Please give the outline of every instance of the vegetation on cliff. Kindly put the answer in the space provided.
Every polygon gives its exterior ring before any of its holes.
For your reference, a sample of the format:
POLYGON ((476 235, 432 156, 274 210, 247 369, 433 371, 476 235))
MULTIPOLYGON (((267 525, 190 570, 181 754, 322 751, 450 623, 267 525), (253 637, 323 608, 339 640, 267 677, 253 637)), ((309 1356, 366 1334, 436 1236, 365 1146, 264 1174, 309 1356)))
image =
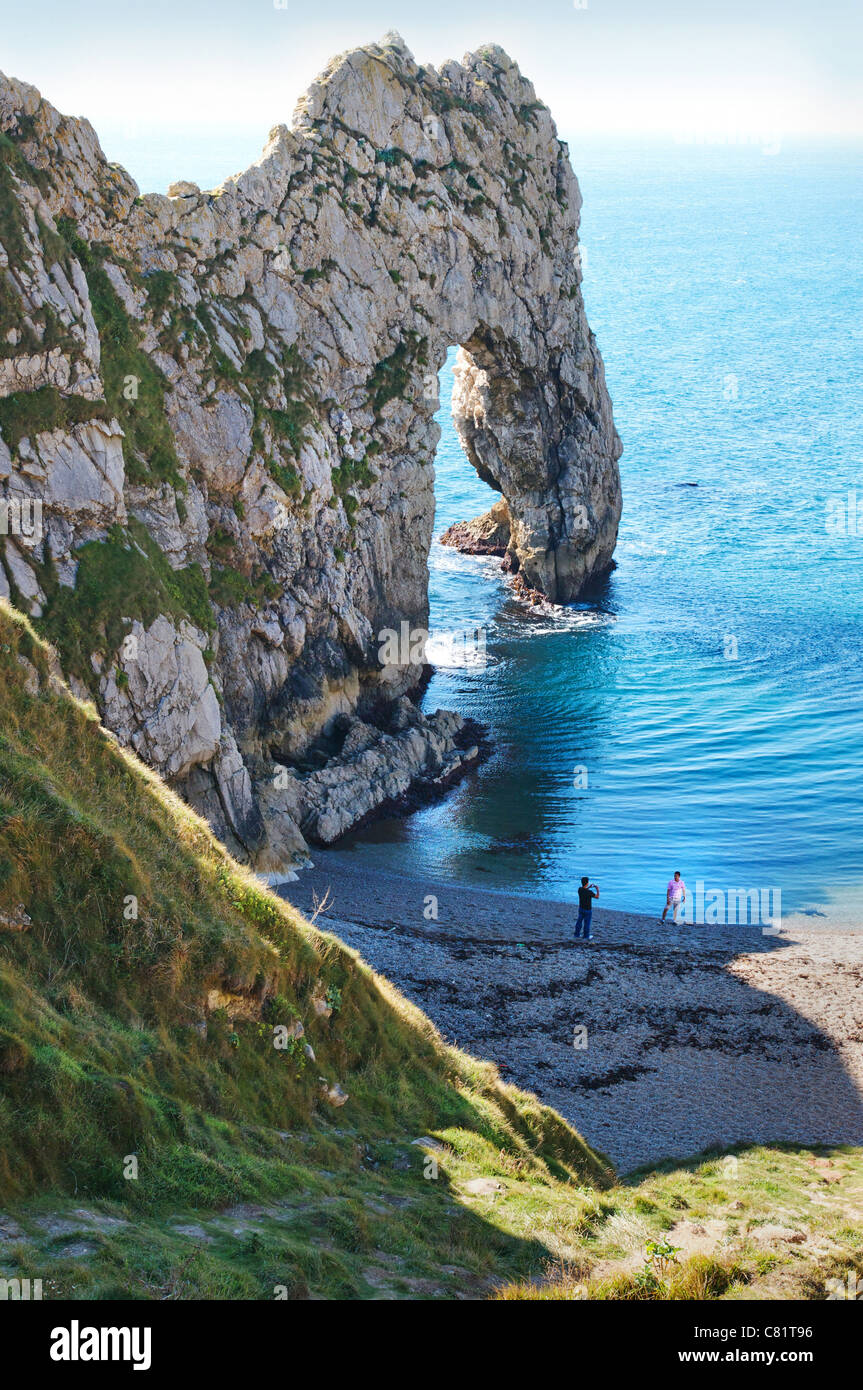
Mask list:
POLYGON ((75 589, 60 585, 49 558, 38 572, 47 600, 42 617, 34 621, 37 628, 57 648, 65 670, 92 687, 94 673, 90 658, 92 652, 117 652, 134 619, 147 627, 162 613, 177 621, 187 620, 206 633, 215 629, 215 619, 202 569, 196 563, 175 571, 141 522, 130 517, 127 527, 114 526, 104 540, 88 542, 77 552, 78 566, 75 589))
POLYGON ((112 415, 118 419, 124 432, 123 448, 127 477, 133 483, 168 481, 182 492, 185 486, 165 408, 165 379, 149 354, 140 347, 141 329, 129 316, 113 286, 105 268, 106 253, 103 247, 88 245, 77 233, 71 219, 60 217, 57 223, 59 233, 84 270, 87 280, 91 306, 101 343, 101 369, 106 399, 112 415))

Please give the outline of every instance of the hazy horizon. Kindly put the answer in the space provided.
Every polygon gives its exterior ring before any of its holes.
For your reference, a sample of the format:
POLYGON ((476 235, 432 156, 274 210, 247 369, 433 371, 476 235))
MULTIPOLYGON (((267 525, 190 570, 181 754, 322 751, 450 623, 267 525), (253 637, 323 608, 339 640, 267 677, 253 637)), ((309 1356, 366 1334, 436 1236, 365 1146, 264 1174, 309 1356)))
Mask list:
POLYGON ((297 100, 336 53, 380 39, 389 29, 398 29, 419 63, 439 65, 492 41, 506 49, 552 111, 561 136, 571 144, 604 139, 763 146, 804 139, 863 140, 863 101, 859 80, 863 17, 847 0, 830 0, 816 8, 800 0, 729 1, 718 15, 695 15, 679 0, 663 0, 647 9, 632 0, 543 0, 532 6, 478 0, 468 15, 451 0, 442 0, 433 10, 413 4, 371 3, 360 16, 342 0, 332 2, 322 18, 295 13, 291 0, 261 0, 250 8, 239 0, 153 0, 144 17, 100 0, 90 0, 83 14, 49 0, 37 10, 19 11, 5 20, 0 69, 35 86, 62 112, 91 120, 110 159, 123 163, 146 188, 148 147, 159 146, 166 159, 174 142, 181 162, 169 177, 197 177, 181 163, 187 147, 224 149, 226 163, 216 171, 216 182, 257 160, 272 126, 290 121, 297 100))

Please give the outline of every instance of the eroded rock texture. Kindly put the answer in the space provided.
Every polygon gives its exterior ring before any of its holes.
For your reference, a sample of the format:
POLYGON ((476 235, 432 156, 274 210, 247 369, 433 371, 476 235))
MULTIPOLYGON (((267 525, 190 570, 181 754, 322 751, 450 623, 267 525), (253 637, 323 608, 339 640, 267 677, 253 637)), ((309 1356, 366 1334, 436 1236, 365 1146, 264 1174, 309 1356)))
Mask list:
MULTIPOLYGON (((553 600, 568 601, 611 562, 620 508, 616 436, 601 360, 583 312, 577 248, 580 193, 549 113, 505 53, 493 46, 436 70, 418 67, 397 35, 336 59, 300 102, 292 125, 274 128, 259 163, 208 193, 185 181, 143 198, 125 171, 107 163, 88 122, 61 116, 31 86, 0 77, 0 483, 5 501, 42 502, 42 528, 6 528, 0 589, 27 610, 56 644, 72 687, 96 700, 109 726, 198 805, 235 851, 270 869, 302 849, 294 782, 281 798, 278 768, 302 766, 345 716, 388 728, 393 702, 418 684, 419 661, 381 665, 379 633, 427 624, 427 560, 433 524, 438 370, 450 345, 461 345, 454 412, 468 458, 509 504, 511 566, 553 600)), ((409 758, 437 777, 458 746, 436 747, 442 732, 417 724, 409 758)))

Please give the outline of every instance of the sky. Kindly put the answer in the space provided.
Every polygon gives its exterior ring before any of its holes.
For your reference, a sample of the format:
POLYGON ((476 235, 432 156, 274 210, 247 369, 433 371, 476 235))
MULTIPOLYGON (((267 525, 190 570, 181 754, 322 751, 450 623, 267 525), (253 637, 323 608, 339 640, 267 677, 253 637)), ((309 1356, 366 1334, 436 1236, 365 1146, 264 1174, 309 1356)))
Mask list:
POLYGON ((550 107, 562 138, 628 137, 764 143, 801 136, 863 137, 863 7, 858 0, 526 0, 434 0, 372 0, 372 4, 339 0, 160 0, 130 5, 114 0, 44 0, 29 6, 0 1, 0 70, 33 83, 59 110, 91 119, 110 158, 125 164, 144 188, 157 186, 165 163, 176 156, 175 177, 197 177, 202 159, 214 182, 257 158, 272 125, 289 121, 297 98, 334 54, 398 29, 419 62, 438 65, 490 41, 504 46, 550 107))

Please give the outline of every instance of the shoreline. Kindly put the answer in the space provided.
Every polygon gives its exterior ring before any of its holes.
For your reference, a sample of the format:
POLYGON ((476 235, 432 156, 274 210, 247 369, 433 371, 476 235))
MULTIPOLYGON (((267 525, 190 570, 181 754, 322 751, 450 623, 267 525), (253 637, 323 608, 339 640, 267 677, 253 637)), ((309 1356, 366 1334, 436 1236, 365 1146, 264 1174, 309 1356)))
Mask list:
MULTIPOLYGON (((311 862, 298 868, 296 878, 286 881, 303 897, 305 888, 322 895, 328 884, 336 895, 328 911, 342 917, 349 908, 348 920, 371 926, 382 926, 381 908, 384 900, 391 897, 403 904, 389 925, 446 927, 448 903, 466 934, 486 940, 525 938, 534 941, 561 941, 571 934, 578 908, 576 901, 541 897, 494 888, 408 874, 361 862, 351 863, 352 851, 336 847, 317 851, 311 862), (438 899, 438 919, 423 916, 424 900, 431 895, 438 899), (545 926, 524 921, 533 913, 545 913, 552 920, 545 926), (481 927, 462 915, 469 911, 481 916, 481 927), (489 935, 489 924, 502 933, 500 938, 489 935)), ((593 916, 593 935, 597 939, 601 930, 605 939, 639 928, 652 936, 654 927, 667 936, 668 927, 659 927, 660 908, 655 915, 604 906, 601 898, 593 916)), ((752 949, 752 941, 761 938, 761 926, 705 926, 688 929, 719 935, 726 946, 732 934, 740 946, 742 933, 746 933, 746 949, 752 949)), ((676 930, 687 930, 683 923, 676 930)))
MULTIPOLYGON (((352 827, 334 846, 310 846, 312 858, 283 875, 261 876, 273 892, 289 884, 317 883, 320 875, 328 874, 348 889, 355 875, 358 890, 369 878, 411 891, 467 902, 472 897, 491 910, 491 900, 504 900, 513 912, 548 910, 563 924, 578 913, 577 899, 564 899, 478 883, 472 884, 385 868, 369 862, 349 840, 358 831, 388 818, 388 813, 377 814, 377 808, 361 826, 352 827)), ((863 933, 863 907, 859 915, 850 908, 841 908, 831 917, 829 903, 823 911, 797 910, 782 914, 778 931, 766 931, 765 936, 783 938, 788 932, 810 934, 863 933)), ((642 924, 649 932, 659 927, 663 898, 660 883, 655 914, 635 908, 605 906, 607 899, 600 898, 594 911, 593 930, 596 935, 602 921, 613 927, 642 924)), ((676 930, 721 935, 726 941, 732 934, 741 946, 762 933, 761 924, 681 923, 676 930)), ((417 807, 411 807, 404 815, 438 801, 452 787, 421 797, 417 807)), ((459 772, 459 782, 480 764, 475 761, 459 772)), ((495 752, 491 746, 479 759, 483 762, 495 752)), ((499 908, 502 918, 508 914, 499 908)))
POLYGON ((863 1144, 863 1061, 857 1041, 863 1032, 863 931, 784 923, 777 935, 763 935, 760 927, 664 926, 650 916, 596 907, 591 943, 573 940, 576 905, 414 878, 362 864, 350 865, 338 851, 319 855, 317 864, 277 891, 307 916, 330 894, 316 926, 336 934, 429 1015, 447 1041, 498 1064, 503 1076, 554 1106, 596 1148, 608 1154, 620 1172, 716 1148, 748 1143, 863 1144))

